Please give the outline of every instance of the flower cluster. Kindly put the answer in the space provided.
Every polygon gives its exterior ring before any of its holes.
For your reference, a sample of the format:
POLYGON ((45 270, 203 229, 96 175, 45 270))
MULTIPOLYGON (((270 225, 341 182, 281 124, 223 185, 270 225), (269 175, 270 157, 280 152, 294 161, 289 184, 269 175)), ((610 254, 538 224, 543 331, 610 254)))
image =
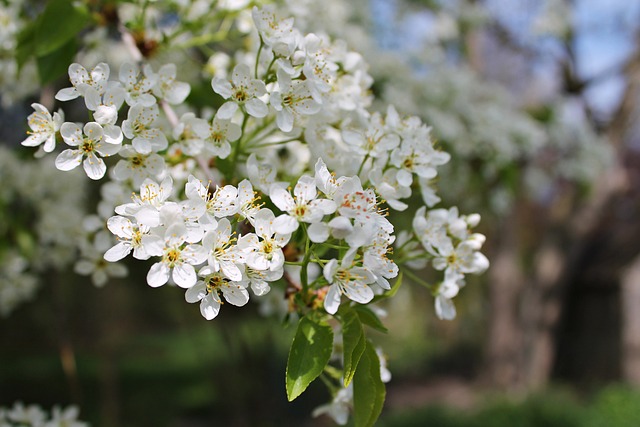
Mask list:
POLYGON ((25 405, 21 402, 17 402, 10 408, 0 407, 0 426, 8 427, 85 427, 89 424, 78 420, 79 411, 77 407, 73 406, 63 409, 57 406, 54 406, 50 414, 37 405, 25 405))
MULTIPOLYGON (((220 69, 208 80, 210 105, 198 109, 188 103, 192 85, 180 79, 177 65, 169 63, 155 71, 138 52, 120 66, 116 80, 104 61, 89 69, 75 62, 68 69, 71 85, 55 94, 60 102, 82 98, 91 119, 87 122, 66 121, 63 111, 53 114, 37 103, 29 120, 30 135, 22 144, 53 153, 57 141, 69 146, 56 155, 55 167, 66 172, 81 165, 90 180, 109 179, 101 188, 97 215, 85 218, 81 256, 74 268, 78 273, 89 275, 98 286, 128 273, 118 262, 130 255, 135 259, 152 261, 145 280, 151 288, 171 284, 185 290, 185 301, 198 304, 203 318, 216 319, 224 302, 240 307, 248 304, 251 292, 257 298, 266 296, 274 286, 283 289, 289 312, 300 318, 301 328, 315 328, 327 339, 332 333, 327 321, 333 318, 344 325, 349 317, 360 337, 351 333, 341 339, 361 345, 355 363, 344 362, 344 386, 347 391, 361 355, 371 368, 382 364, 364 333, 355 308, 394 295, 400 272, 423 267, 428 260, 445 278, 433 286, 438 317, 450 319, 455 313, 451 300, 462 285, 465 274, 483 272, 489 261, 479 252, 485 237, 469 231, 479 223, 479 215, 459 216, 457 209, 430 209, 440 201, 434 186, 439 167, 450 160, 449 154, 439 149, 431 137, 431 128, 416 117, 402 117, 392 105, 383 113, 371 111, 373 81, 362 56, 322 34, 304 34, 295 27, 293 18, 280 18, 275 8, 253 8, 250 12, 255 30, 247 35, 249 50, 219 64, 220 69), (421 198, 425 206, 417 210, 412 235, 402 234, 396 243, 397 231, 410 228, 395 216, 421 198)), ((287 395, 298 396, 294 380, 287 395)), ((367 374, 356 381, 370 381, 367 374)))

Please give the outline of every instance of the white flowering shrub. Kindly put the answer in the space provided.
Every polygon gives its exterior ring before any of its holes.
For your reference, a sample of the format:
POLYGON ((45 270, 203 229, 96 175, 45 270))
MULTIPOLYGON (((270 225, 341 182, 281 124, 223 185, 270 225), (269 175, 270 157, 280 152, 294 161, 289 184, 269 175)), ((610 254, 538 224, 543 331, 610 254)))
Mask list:
POLYGON ((452 301, 464 284, 465 275, 482 273, 490 263, 480 251, 486 238, 472 230, 481 221, 478 214, 461 215, 456 208, 433 208, 440 201, 435 185, 439 168, 451 158, 432 141, 430 127, 416 117, 403 117, 390 105, 383 113, 371 111, 373 82, 364 57, 322 33, 302 33, 292 19, 272 5, 258 6, 241 1, 211 2, 122 3, 115 10, 95 10, 92 18, 87 6, 55 0, 47 4, 35 26, 25 28, 23 48, 31 46, 42 77, 46 71, 44 58, 59 52, 57 59, 80 41, 75 32, 90 25, 92 19, 118 17, 119 40, 117 53, 96 59, 91 30, 83 32, 87 49, 67 68, 70 84, 54 94, 64 109, 51 113, 42 103, 34 103, 24 146, 35 147, 61 171, 82 170, 91 181, 102 181, 97 213, 84 219, 85 233, 77 239, 80 256, 74 265, 77 272, 91 276, 97 286, 128 273, 120 261, 131 256, 146 271, 146 282, 150 287, 175 286, 183 290, 185 301, 197 305, 205 320, 224 321, 224 303, 243 308, 250 300, 267 301, 266 294, 279 293, 287 305, 287 320, 298 323, 286 368, 286 389, 289 400, 295 399, 319 376, 335 398, 330 404, 317 409, 314 414, 327 414, 343 425, 351 414, 357 426, 373 425, 381 412, 389 376, 382 353, 367 336, 367 328, 384 330, 374 305, 394 296, 405 273, 431 289, 438 317, 449 320, 457 315, 452 301), (70 22, 57 36, 44 39, 41 34, 54 17, 70 22), (430 266, 440 274, 438 283, 430 283, 411 272, 430 266), (82 121, 67 121, 67 104, 84 111, 82 121))
POLYGON ((53 407, 50 413, 46 411, 37 405, 25 405, 21 402, 17 402, 11 407, 0 407, 0 427, 88 427, 87 423, 78 420, 79 412, 78 408, 74 406, 70 406, 64 409, 57 406, 53 407))

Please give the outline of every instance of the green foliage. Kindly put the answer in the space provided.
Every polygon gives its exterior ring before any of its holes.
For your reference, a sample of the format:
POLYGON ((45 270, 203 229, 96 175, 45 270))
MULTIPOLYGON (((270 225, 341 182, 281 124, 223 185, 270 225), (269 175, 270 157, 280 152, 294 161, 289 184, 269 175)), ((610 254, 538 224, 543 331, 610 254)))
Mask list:
POLYGON ((289 401, 296 399, 309 385, 313 381, 322 373, 330 358, 333 346, 333 330, 325 321, 316 319, 312 315, 307 315, 300 320, 290 351, 286 371, 286 382, 287 396, 289 401))
POLYGON ((87 26, 91 18, 86 6, 73 4, 70 0, 50 0, 47 4, 42 14, 29 25, 25 27, 18 37, 18 44, 16 52, 17 63, 20 68, 31 58, 35 58, 37 63, 40 82, 46 84, 51 82, 65 73, 73 59, 78 48, 76 38, 79 33, 87 26))
POLYGON ((388 329, 385 327, 377 316, 372 310, 367 307, 363 305, 356 305, 354 309, 358 315, 362 324, 372 327, 372 328, 381 332, 387 333, 388 329))
POLYGON ((68 43, 69 40, 74 39, 79 32, 85 27, 89 20, 89 15, 86 7, 80 6, 75 6, 70 0, 52 0, 47 3, 46 8, 38 20, 35 32, 35 54, 38 58, 51 53, 68 43))
POLYGON ((343 350, 344 368, 344 387, 348 386, 351 382, 355 373, 358 364, 366 346, 366 340, 361 322, 357 312, 348 306, 344 306, 340 311, 342 319, 343 350))
POLYGON ((594 402, 589 411, 589 415, 585 421, 585 427, 628 427, 640 425, 640 392, 623 386, 612 386, 600 392, 594 402))
POLYGON ((372 344, 367 339, 365 350, 361 358, 353 380, 353 399, 354 405, 353 412, 353 417, 356 427, 372 426, 377 420, 382 410, 386 393, 385 386, 380 377, 380 361, 372 344))

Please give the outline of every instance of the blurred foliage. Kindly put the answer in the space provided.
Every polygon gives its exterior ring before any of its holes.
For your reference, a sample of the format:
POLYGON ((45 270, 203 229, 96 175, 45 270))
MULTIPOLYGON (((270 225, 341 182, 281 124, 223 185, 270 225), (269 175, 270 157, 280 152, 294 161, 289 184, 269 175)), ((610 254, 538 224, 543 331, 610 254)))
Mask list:
POLYGON ((533 395, 522 401, 515 401, 504 397, 491 399, 472 410, 466 411, 443 405, 429 405, 419 409, 409 410, 401 410, 392 413, 381 419, 379 425, 383 427, 419 427, 426 426, 449 427, 623 427, 640 426, 640 391, 634 390, 622 385, 614 385, 602 390, 589 399, 580 399, 573 393, 563 390, 553 389, 533 395))

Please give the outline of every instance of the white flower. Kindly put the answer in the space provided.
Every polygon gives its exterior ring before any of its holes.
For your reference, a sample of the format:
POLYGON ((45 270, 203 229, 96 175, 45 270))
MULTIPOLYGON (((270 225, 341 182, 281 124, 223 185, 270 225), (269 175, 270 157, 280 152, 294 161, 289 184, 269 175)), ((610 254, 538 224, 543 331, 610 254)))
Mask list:
POLYGON ((145 63, 141 74, 136 64, 124 63, 121 67, 119 73, 119 80, 123 83, 125 91, 125 101, 129 106, 140 105, 144 107, 150 107, 156 103, 156 98, 150 93, 152 88, 155 86, 158 80, 158 75, 154 73, 150 65, 145 63))
POLYGON ((157 236, 148 236, 151 238, 145 240, 145 245, 149 253, 156 256, 162 256, 161 261, 152 265, 147 275, 147 281, 150 286, 154 287, 158 287, 167 283, 170 276, 177 285, 183 288, 189 288, 196 284, 197 279, 194 266, 201 264, 207 259, 207 253, 201 245, 191 245, 183 246, 187 239, 188 235, 188 229, 181 223, 175 223, 168 226, 163 237, 157 236))
POLYGON ((261 191, 267 195, 268 195, 272 184, 275 182, 277 171, 273 165, 265 161, 259 162, 255 153, 251 153, 248 158, 246 164, 249 181, 261 191))
POLYGON ((433 265, 436 270, 445 270, 445 275, 474 274, 479 274, 485 271, 489 266, 489 260, 481 253, 478 250, 484 240, 484 236, 476 233, 476 238, 472 240, 465 240, 458 244, 457 247, 447 246, 438 248, 438 256, 433 259, 433 265))
POLYGON ((413 179, 412 175, 415 173, 420 177, 426 179, 433 179, 437 174, 435 167, 445 164, 450 160, 450 155, 446 152, 435 150, 429 140, 425 141, 421 140, 407 140, 405 139, 400 147, 393 150, 390 157, 390 163, 400 169, 396 177, 401 186, 411 186, 413 179))
POLYGON ((242 133, 240 128, 241 127, 227 119, 223 119, 216 115, 210 124, 206 122, 199 124, 194 124, 194 130, 199 137, 204 140, 204 150, 212 155, 223 159, 228 157, 231 152, 231 148, 230 141, 235 141, 239 139, 242 133))
POLYGON ((156 83, 153 87, 153 92, 156 96, 165 100, 170 104, 181 104, 186 99, 190 92, 190 85, 185 82, 176 81, 176 76, 177 72, 175 64, 165 64, 160 69, 157 74, 158 79, 156 83))
POLYGON ((82 248, 82 258, 78 260, 74 266, 74 271, 78 274, 87 276, 91 276, 91 280, 95 286, 100 287, 104 286, 108 281, 109 277, 114 277, 119 278, 126 277, 128 273, 127 267, 121 264, 114 264, 107 262, 103 257, 103 253, 92 246, 88 246, 82 248))
POLYGON ((107 169, 103 160, 95 154, 105 157, 116 154, 121 149, 122 134, 108 134, 97 122, 88 122, 82 130, 77 124, 68 122, 61 125, 60 132, 64 140, 68 145, 78 148, 72 149, 67 149, 58 155, 55 162, 56 167, 60 170, 67 171, 75 168, 82 163, 87 176, 93 180, 97 180, 103 177, 107 169))
POLYGON ((238 239, 238 248, 246 253, 246 264, 250 267, 257 270, 269 270, 273 271, 281 269, 284 264, 285 258, 282 249, 288 242, 290 238, 290 234, 281 234, 276 232, 274 228, 275 217, 272 211, 268 209, 261 209, 256 215, 254 220, 255 234, 251 233, 243 236, 238 239), (259 235, 262 240, 258 240, 259 235))
POLYGON ((330 286, 324 301, 325 310, 330 314, 335 314, 339 308, 341 297, 343 294, 353 301, 363 304, 370 302, 374 296, 373 290, 367 285, 375 282, 376 278, 368 269, 361 267, 353 266, 353 256, 345 256, 338 266, 338 260, 334 259, 330 260, 324 267, 323 272, 325 279, 329 282, 330 286))
POLYGON ((272 8, 266 7, 259 9, 255 5, 252 11, 253 19, 261 39, 269 47, 277 54, 286 57, 292 54, 296 45, 296 38, 297 34, 293 29, 294 18, 289 18, 278 21, 272 8))
POLYGON ((154 126, 159 116, 159 110, 156 103, 150 107, 144 107, 138 104, 131 107, 128 113, 128 118, 122 122, 122 129, 126 137, 132 139, 132 144, 136 151, 142 154, 147 154, 163 150, 167 148, 168 142, 163 132, 158 128, 154 126))
POLYGON ((226 277, 233 281, 242 281, 242 272, 236 263, 243 263, 244 259, 244 254, 239 251, 236 247, 232 245, 234 238, 232 240, 231 225, 228 219, 222 218, 218 223, 216 228, 207 232, 204 236, 202 240, 203 247, 208 251, 208 261, 209 265, 215 272, 222 271, 226 277))
MULTIPOLYGON (((291 233, 298 228, 298 222, 305 222, 311 224, 320 222, 324 216, 335 212, 336 208, 336 204, 332 200, 324 199, 316 199, 317 194, 315 178, 305 175, 303 175, 298 181, 294 189, 294 197, 288 191, 275 184, 271 187, 270 197, 274 204, 282 211, 288 213, 277 218, 274 227, 277 232, 284 234, 291 233)), ((310 235, 311 241, 318 242, 323 240, 314 240, 314 237, 320 239, 319 235, 310 235)))
POLYGON ((107 220, 107 228, 118 238, 119 242, 104 253, 104 259, 111 262, 115 262, 127 256, 133 249, 133 257, 142 260, 148 259, 150 255, 144 247, 142 237, 149 234, 150 228, 147 226, 135 224, 125 217, 121 216, 113 216, 107 220))
POLYGON ((164 158, 154 152, 146 155, 138 153, 132 146, 126 145, 118 153, 123 159, 119 160, 112 171, 114 178, 119 181, 124 181, 131 179, 135 187, 139 187, 146 178, 156 178, 162 174, 166 168, 164 158))
POLYGON ((237 306, 243 306, 249 301, 249 295, 245 287, 242 283, 230 281, 223 273, 214 271, 210 266, 205 266, 197 273, 204 279, 198 281, 195 285, 187 290, 185 294, 186 301, 190 303, 200 302, 200 310, 203 317, 210 321, 218 315, 222 301, 219 294, 222 293, 226 301, 231 304, 237 306))
POLYGON ((104 93, 98 93, 94 88, 89 88, 85 93, 85 102, 88 109, 94 112, 94 120, 102 125, 115 125, 118 117, 118 112, 124 101, 125 95, 125 91, 118 82, 109 82, 109 83, 104 93))
POLYGON ((78 421, 79 411, 76 406, 70 406, 65 409, 61 409, 59 406, 54 406, 52 410, 51 416, 51 420, 44 424, 44 427, 86 427, 89 425, 84 422, 78 421))
POLYGON ((249 115, 258 118, 265 117, 268 113, 268 106, 259 98, 267 93, 265 83, 261 80, 251 78, 251 71, 246 64, 237 64, 233 71, 231 81, 221 78, 213 78, 211 82, 213 90, 227 100, 219 109, 215 115, 221 119, 231 119, 239 107, 244 107, 249 115))
POLYGON ((284 132, 290 132, 293 128, 295 118, 300 115, 312 115, 318 113, 322 106, 312 98, 312 95, 306 82, 298 80, 292 81, 291 77, 281 70, 278 70, 278 90, 271 93, 270 98, 270 103, 277 112, 276 117, 276 122, 279 128, 284 132))
POLYGON ((234 186, 228 185, 221 187, 216 186, 216 190, 212 192, 202 184, 203 183, 191 174, 185 186, 185 193, 188 199, 185 203, 185 208, 196 212, 200 212, 200 222, 206 229, 211 229, 216 227, 216 218, 221 218, 234 215, 238 210, 236 203, 238 192, 234 186))
POLYGON ((28 116, 28 125, 32 131, 26 132, 30 135, 22 142, 22 145, 31 147, 38 146, 44 143, 44 151, 48 153, 54 151, 56 140, 55 135, 59 130, 64 120, 64 116, 61 110, 54 113, 52 117, 48 110, 42 105, 38 103, 30 104, 35 111, 28 116))
POLYGON ((173 128, 173 136, 177 143, 172 145, 172 149, 178 147, 181 151, 190 156, 197 156, 202 152, 204 145, 204 136, 208 136, 209 124, 204 120, 200 118, 197 118, 195 114, 191 112, 187 112, 181 116, 179 123, 173 128), (200 132, 203 136, 199 136, 200 132))
POLYGON ((451 239, 448 237, 446 228, 448 212, 444 209, 437 209, 429 211, 425 218, 426 207, 423 206, 417 210, 412 223, 414 232, 422 244, 424 248, 434 256, 438 254, 436 248, 443 247, 452 247, 451 239))
POLYGON ((132 195, 132 202, 117 206, 115 209, 116 214, 136 217, 138 224, 152 227, 156 227, 160 225, 160 210, 172 193, 173 179, 169 176, 159 184, 150 179, 144 180, 141 186, 139 195, 132 195))
POLYGON ((368 123, 366 123, 364 128, 358 127, 347 127, 342 133, 345 142, 353 152, 375 158, 386 158, 387 153, 400 145, 400 139, 398 135, 388 130, 381 115, 376 112, 371 117, 368 123))
POLYGON ((244 286, 250 285, 252 290, 256 296, 263 296, 270 292, 271 289, 269 283, 281 279, 284 273, 284 267, 273 271, 271 270, 257 270, 245 265, 241 265, 242 269, 243 278, 240 283, 246 284, 244 286))
POLYGON ((353 405, 353 383, 350 383, 348 387, 339 390, 334 397, 331 403, 317 407, 312 413, 313 418, 314 417, 325 414, 332 418, 337 424, 342 425, 348 424, 347 423, 350 411, 353 405))
POLYGON ((409 206, 405 203, 400 201, 399 199, 410 197, 412 192, 410 187, 403 186, 399 183, 398 178, 399 170, 395 168, 390 168, 382 173, 382 170, 378 168, 373 168, 369 174, 369 179, 376 189, 378 193, 386 202, 391 208, 399 211, 403 211, 409 206))
POLYGON ((236 203, 237 204, 240 216, 247 219, 252 224, 254 224, 255 216, 258 212, 260 208, 256 203, 259 198, 254 191, 251 182, 247 179, 245 179, 239 183, 237 188, 238 192, 238 197, 236 203))
POLYGON ((99 63, 89 73, 84 67, 76 63, 74 63, 69 66, 68 72, 72 87, 59 90, 55 97, 59 101, 68 101, 76 98, 80 96, 85 96, 86 92, 90 88, 96 91, 98 95, 102 95, 105 91, 107 86, 110 71, 109 66, 105 63, 99 63))

